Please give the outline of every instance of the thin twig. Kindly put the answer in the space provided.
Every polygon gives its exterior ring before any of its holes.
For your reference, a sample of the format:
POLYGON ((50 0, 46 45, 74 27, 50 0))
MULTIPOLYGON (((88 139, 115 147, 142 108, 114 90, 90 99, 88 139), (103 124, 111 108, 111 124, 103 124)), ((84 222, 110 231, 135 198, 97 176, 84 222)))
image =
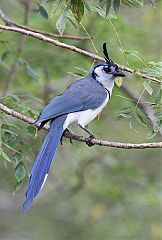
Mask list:
POLYGON ((138 107, 140 107, 146 114, 152 125, 153 126, 155 125, 157 121, 155 115, 154 117, 154 112, 152 108, 150 107, 148 103, 144 103, 146 102, 146 100, 143 96, 139 101, 140 96, 135 90, 130 88, 125 82, 123 82, 121 88, 127 95, 128 96, 132 99, 135 100, 135 103, 139 102, 138 103, 138 107))
MULTIPOLYGON (((14 78, 18 69, 18 65, 16 61, 15 62, 15 58, 14 60, 9 71, 7 78, 5 82, 4 88, 2 92, 2 97, 6 96, 12 81, 14 78)), ((29 0, 26 0, 23 2, 24 6, 24 25, 27 25, 28 23, 29 17, 30 5, 29 0)), ((16 52, 19 56, 23 50, 25 41, 25 37, 24 35, 20 35, 19 41, 18 42, 18 46, 16 52)), ((0 12, 0 17, 2 13, 1 14, 1 9, 0 12)))
MULTIPOLYGON (((42 41, 44 41, 56 46, 68 49, 70 50, 81 54, 92 59, 103 61, 105 60, 101 57, 97 55, 84 50, 76 47, 75 46, 66 44, 45 36, 45 35, 27 30, 18 27, 6 26, 0 25, 0 29, 8 31, 18 32, 25 35, 38 39, 42 41)), ((134 73, 139 76, 145 79, 150 80, 159 84, 162 84, 162 82, 159 80, 153 77, 145 75, 139 72, 119 64, 117 64, 119 68, 120 68, 125 71, 132 73, 134 73)))
POLYGON ((55 38, 62 39, 79 40, 89 40, 93 38, 89 36, 81 36, 67 35, 63 35, 55 34, 50 32, 46 32, 41 30, 27 27, 26 24, 22 25, 23 24, 19 24, 15 22, 6 16, 2 10, 0 8, 0 19, 4 21, 6 24, 10 26, 14 26, 27 30, 37 33, 43 34, 43 35, 55 38))
POLYGON ((126 62, 127 66, 129 66, 128 60, 126 55, 124 51, 124 48, 119 36, 117 31, 112 21, 111 20, 110 16, 108 19, 110 24, 111 25, 114 32, 118 41, 120 47, 123 53, 124 58, 126 62))
MULTIPOLYGON (((112 142, 100 140, 94 139, 92 139, 91 142, 92 144, 100 146, 112 147, 116 148, 133 149, 137 149, 154 148, 162 148, 162 142, 143 143, 139 144, 130 143, 112 142)), ((5 104, 0 103, 0 110, 4 112, 9 115, 10 115, 27 123, 32 125, 33 124, 35 120, 22 114, 15 111, 16 110, 11 109, 4 105, 5 104)), ((67 131, 67 133, 65 130, 64 136, 71 139, 82 142, 87 142, 87 140, 85 137, 81 136, 75 135, 67 131)), ((48 129, 47 125, 46 127, 45 125, 44 129, 48 129)), ((39 126, 38 124, 37 126, 39 126)))

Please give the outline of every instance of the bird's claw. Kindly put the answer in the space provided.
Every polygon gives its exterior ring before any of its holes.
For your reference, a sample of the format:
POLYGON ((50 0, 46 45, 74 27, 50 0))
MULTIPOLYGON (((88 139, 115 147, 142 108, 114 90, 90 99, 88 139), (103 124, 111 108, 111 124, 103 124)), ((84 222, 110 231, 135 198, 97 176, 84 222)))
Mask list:
MULTIPOLYGON (((60 144, 63 145, 63 135, 65 134, 63 134, 60 140, 60 144)), ((67 129, 63 132, 71 133, 69 129, 67 129)), ((69 140, 72 145, 73 145, 73 142, 71 138, 69 140)))
POLYGON ((86 143, 89 147, 91 147, 95 144, 91 142, 93 141, 91 140, 96 139, 94 135, 90 135, 89 137, 85 139, 86 143))
POLYGON ((60 140, 60 144, 63 145, 63 135, 62 135, 60 140))
MULTIPOLYGON (((66 132, 71 134, 71 131, 68 129, 65 130, 66 132)), ((73 145, 73 142, 71 138, 69 140, 72 145, 73 145)))
POLYGON ((73 145, 73 142, 71 138, 69 139, 71 144, 73 145))

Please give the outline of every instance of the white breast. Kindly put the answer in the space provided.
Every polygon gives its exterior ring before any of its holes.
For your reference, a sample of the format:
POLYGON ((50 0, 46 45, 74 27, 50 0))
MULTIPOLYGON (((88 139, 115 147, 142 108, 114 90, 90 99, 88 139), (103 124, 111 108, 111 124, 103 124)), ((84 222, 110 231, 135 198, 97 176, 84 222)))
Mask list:
POLYGON ((83 127, 84 127, 90 123, 102 110, 106 105, 109 99, 109 95, 107 92, 107 97, 103 104, 99 107, 98 108, 93 110, 94 109, 90 109, 83 111, 71 113, 69 113, 64 123, 63 129, 64 127, 64 129, 68 128, 69 125, 73 122, 78 122, 78 124, 82 126, 83 127))

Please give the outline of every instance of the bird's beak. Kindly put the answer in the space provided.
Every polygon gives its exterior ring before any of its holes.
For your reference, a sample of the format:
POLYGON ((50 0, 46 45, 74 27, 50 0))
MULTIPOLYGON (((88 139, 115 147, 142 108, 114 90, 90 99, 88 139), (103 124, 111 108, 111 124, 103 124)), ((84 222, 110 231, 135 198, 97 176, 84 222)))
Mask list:
POLYGON ((114 72, 113 75, 113 76, 118 77, 126 77, 126 76, 122 71, 118 70, 114 72))

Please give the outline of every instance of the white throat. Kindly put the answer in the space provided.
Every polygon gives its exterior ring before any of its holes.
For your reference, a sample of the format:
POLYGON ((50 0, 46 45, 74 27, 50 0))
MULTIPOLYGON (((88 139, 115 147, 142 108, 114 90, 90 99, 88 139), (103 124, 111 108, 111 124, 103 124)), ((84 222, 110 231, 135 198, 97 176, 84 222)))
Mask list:
POLYGON ((103 87, 107 89, 110 93, 111 95, 112 91, 112 90, 114 86, 114 81, 115 77, 111 74, 106 73, 103 69, 103 66, 100 66, 96 68, 95 71, 96 75, 95 79, 103 85, 103 87))

